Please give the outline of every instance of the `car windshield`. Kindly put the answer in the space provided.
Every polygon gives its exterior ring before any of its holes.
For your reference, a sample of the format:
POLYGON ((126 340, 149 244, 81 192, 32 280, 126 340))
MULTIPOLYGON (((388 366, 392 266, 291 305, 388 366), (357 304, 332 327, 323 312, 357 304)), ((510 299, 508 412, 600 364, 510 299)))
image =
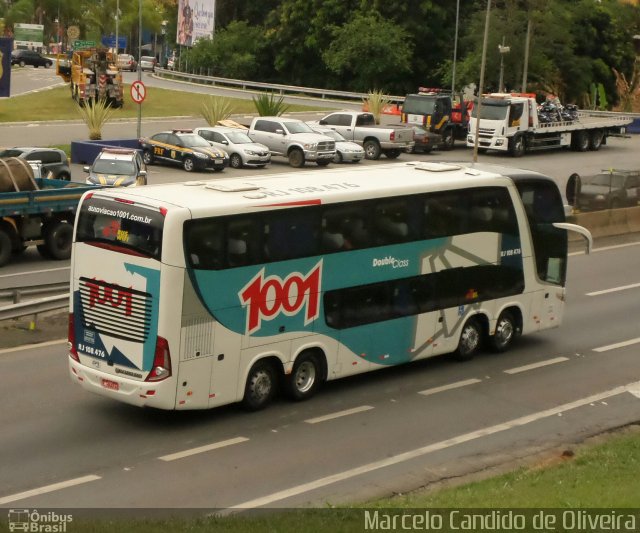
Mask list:
POLYGON ((186 134, 180 136, 181 141, 183 142, 184 146, 191 147, 200 147, 211 148, 210 144, 205 139, 200 136, 196 134, 186 134))
POLYGON ((253 143, 253 140, 245 133, 241 131, 236 132, 229 132, 225 134, 231 142, 236 144, 253 143))
POLYGON ((613 188, 620 189, 624 187, 624 177, 619 175, 607 174, 598 174, 591 180, 587 183, 594 185, 602 185, 609 186, 613 188))
POLYGON ((284 122, 283 124, 286 128, 291 134, 302 133, 314 133, 310 126, 303 122, 284 122))
POLYGON ((19 150, 13 149, 6 149, 0 151, 0 157, 19 157, 23 152, 19 150))
MULTIPOLYGON (((481 108, 481 119, 492 120, 502 120, 506 119, 509 109, 509 105, 493 105, 489 104, 483 100, 481 108)), ((478 107, 474 106, 472 113, 472 117, 477 118, 477 111, 478 107)))
POLYGON ((94 173, 105 174, 132 175, 136 173, 133 161, 106 159, 99 159, 95 161, 92 169, 94 173))

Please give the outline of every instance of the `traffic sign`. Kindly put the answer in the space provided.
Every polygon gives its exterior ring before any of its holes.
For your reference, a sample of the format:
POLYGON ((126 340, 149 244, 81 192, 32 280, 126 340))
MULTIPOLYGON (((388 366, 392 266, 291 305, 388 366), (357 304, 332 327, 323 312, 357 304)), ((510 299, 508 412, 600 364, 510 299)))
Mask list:
POLYGON ((132 100, 136 103, 141 104, 144 100, 146 96, 146 88, 142 81, 137 80, 137 81, 132 82, 130 92, 132 100))
POLYGON ((96 42, 92 40, 74 40, 73 45, 74 50, 78 50, 83 49, 92 48, 96 46, 96 42))

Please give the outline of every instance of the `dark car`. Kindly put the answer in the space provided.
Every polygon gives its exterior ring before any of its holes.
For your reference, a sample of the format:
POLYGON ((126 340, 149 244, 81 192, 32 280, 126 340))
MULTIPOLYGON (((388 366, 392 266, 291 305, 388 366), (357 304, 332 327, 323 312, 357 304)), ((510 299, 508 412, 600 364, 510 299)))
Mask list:
POLYGON ((216 171, 222 171, 229 163, 229 157, 225 151, 213 148, 206 140, 189 129, 174 129, 174 130, 157 133, 149 138, 140 139, 140 147, 143 152, 143 159, 145 164, 150 165, 157 161, 162 162, 179 164, 188 172, 196 170, 212 169, 216 171))
POLYGON ((18 157, 30 162, 37 161, 41 163, 41 170, 43 177, 52 177, 57 179, 70 180, 71 173, 67 156, 63 150, 52 148, 28 147, 15 147, 13 148, 0 149, 0 157, 18 157))
POLYGON ((581 178, 577 198, 577 208, 584 210, 614 209, 621 207, 637 206, 640 199, 640 170, 626 170, 614 169, 610 171, 605 171, 593 176, 586 176, 581 178))
POLYGON ((83 167, 85 172, 89 174, 86 180, 87 184, 93 184, 113 186, 119 187, 145 185, 147 184, 147 172, 139 150, 124 148, 103 148, 94 161, 93 165, 83 167))
POLYGON ((43 56, 38 52, 30 50, 13 50, 11 53, 11 65, 18 65, 22 67, 26 65, 30 65, 36 68, 40 66, 47 68, 51 67, 53 64, 53 60, 43 56))
POLYGON ((414 146, 408 153, 415 153, 419 152, 426 153, 430 153, 432 150, 437 149, 442 142, 442 135, 430 131, 420 126, 413 125, 414 133, 414 146))

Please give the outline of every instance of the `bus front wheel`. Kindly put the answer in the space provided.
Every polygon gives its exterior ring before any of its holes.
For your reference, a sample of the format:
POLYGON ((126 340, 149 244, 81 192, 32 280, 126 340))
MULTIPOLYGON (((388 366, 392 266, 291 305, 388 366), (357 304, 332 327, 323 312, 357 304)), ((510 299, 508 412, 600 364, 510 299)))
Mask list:
POLYGON ((249 372, 246 382, 244 396, 242 402, 245 409, 252 411, 263 409, 270 403, 275 395, 277 382, 276 374, 272 365, 267 361, 259 361, 254 364, 249 372))
POLYGON ((454 357, 460 361, 464 361, 472 359, 479 349, 482 343, 482 330, 479 321, 475 318, 470 318, 463 327, 461 332, 457 349, 454 353, 454 357))
POLYGON ((285 383, 287 396, 296 401, 302 401, 312 397, 318 390, 322 382, 322 367, 318 357, 315 353, 307 352, 299 355, 295 362, 292 372, 287 378, 285 383))

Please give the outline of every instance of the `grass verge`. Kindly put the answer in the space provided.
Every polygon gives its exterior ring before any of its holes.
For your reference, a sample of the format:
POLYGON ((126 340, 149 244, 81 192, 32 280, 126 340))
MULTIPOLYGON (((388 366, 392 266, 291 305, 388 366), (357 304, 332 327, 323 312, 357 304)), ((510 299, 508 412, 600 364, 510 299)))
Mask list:
POLYGON ((507 527, 464 528, 460 522, 467 513, 521 517, 525 527, 515 529, 524 531, 636 531, 640 524, 640 494, 638 480, 640 469, 640 426, 633 426, 617 433, 603 435, 569 453, 565 452, 555 458, 499 476, 468 484, 436 491, 418 491, 409 495, 368 502, 359 507, 294 510, 287 512, 256 512, 249 516, 209 517, 190 519, 107 521, 82 522, 84 531, 97 532, 109 531, 147 533, 182 531, 228 533, 261 531, 295 533, 303 531, 324 532, 357 532, 369 530, 406 530, 399 521, 393 528, 385 516, 408 514, 424 517, 427 509, 431 515, 444 517, 442 527, 419 526, 409 530, 429 530, 450 531, 460 529, 475 531, 509 531, 514 529, 507 527), (605 527, 614 514, 620 528, 605 527), (600 527, 590 527, 586 520, 597 520, 600 527), (462 517, 457 515, 454 521, 455 510, 462 510, 462 517), (534 528, 536 515, 540 520, 534 528))
MULTIPOLYGON (((0 122, 42 121, 47 122, 53 120, 80 120, 81 118, 70 95, 69 86, 55 88, 41 92, 15 96, 0 102, 0 122)), ((208 100, 208 94, 189 93, 153 87, 148 87, 146 97, 142 105, 142 118, 177 116, 201 116, 202 105, 208 100)), ((138 107, 130 98, 130 85, 124 84, 124 107, 115 110, 112 120, 137 117, 138 107)), ((250 100, 230 98, 234 114, 256 114, 255 104, 250 100)), ((322 108, 297 105, 291 105, 288 111, 308 111, 322 108)))

